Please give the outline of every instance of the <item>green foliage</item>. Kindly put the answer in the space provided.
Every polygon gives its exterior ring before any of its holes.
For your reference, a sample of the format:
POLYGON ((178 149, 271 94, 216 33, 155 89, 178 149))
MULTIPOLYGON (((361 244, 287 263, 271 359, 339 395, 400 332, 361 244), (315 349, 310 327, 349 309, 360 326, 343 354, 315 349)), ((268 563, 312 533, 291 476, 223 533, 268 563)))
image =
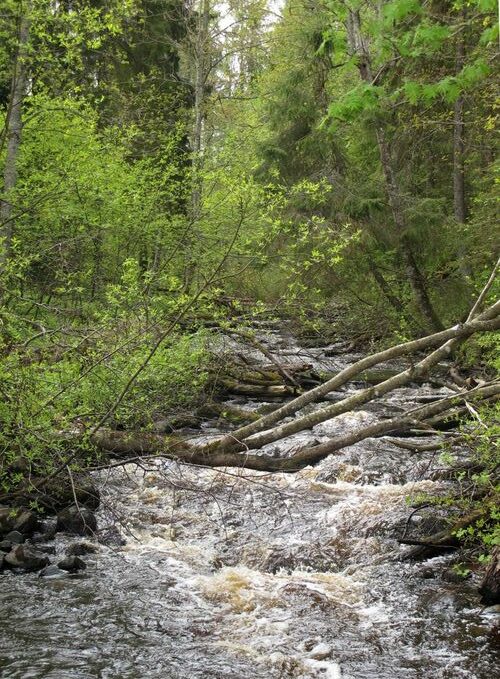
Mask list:
POLYGON ((478 560, 484 562, 492 548, 500 544, 500 514, 498 501, 500 496, 500 481, 498 473, 500 462, 500 457, 498 444, 500 432, 500 407, 498 403, 490 406, 483 406, 473 411, 473 415, 460 427, 460 445, 468 451, 468 464, 465 469, 458 463, 455 455, 446 450, 441 456, 441 461, 454 469, 454 486, 450 493, 440 498, 427 497, 425 501, 458 510, 464 516, 475 516, 479 511, 479 516, 462 528, 456 530, 455 535, 464 545, 473 549, 478 560))
MULTIPOLYGON (((101 335, 81 350, 81 341, 75 341, 75 347, 57 360, 46 350, 41 353, 35 349, 11 351, 0 363, 2 399, 0 406, 0 459, 0 482, 5 490, 19 482, 28 474, 39 475, 49 473, 64 460, 65 438, 80 427, 89 426, 107 412, 133 373, 146 361, 154 337, 131 328, 116 338, 116 324, 101 327, 101 335)), ((172 336, 158 350, 133 384, 112 416, 112 426, 120 428, 150 427, 153 421, 179 409, 191 407, 201 399, 208 379, 209 355, 206 349, 206 336, 203 331, 194 334, 172 336)), ((82 455, 77 462, 82 464, 82 455)))
POLYGON ((396 24, 400 22, 410 15, 419 15, 423 13, 422 3, 418 0, 394 0, 385 4, 383 8, 383 13, 385 21, 389 26, 396 24))
POLYGON ((457 473, 457 479, 462 487, 462 493, 459 504, 463 511, 483 510, 481 517, 468 526, 455 532, 457 537, 468 544, 477 545, 482 552, 486 554, 495 546, 500 544, 500 513, 498 501, 500 494, 500 480, 498 476, 500 461, 499 441, 500 431, 500 408, 498 404, 488 407, 481 407, 475 419, 462 427, 464 442, 471 452, 472 472, 467 475, 463 472, 457 473))
POLYGON ((345 122, 355 119, 362 114, 368 116, 378 111, 380 107, 380 100, 383 93, 383 88, 372 84, 362 83, 357 85, 354 89, 344 95, 343 99, 330 105, 329 112, 330 118, 335 119, 337 118, 345 122))

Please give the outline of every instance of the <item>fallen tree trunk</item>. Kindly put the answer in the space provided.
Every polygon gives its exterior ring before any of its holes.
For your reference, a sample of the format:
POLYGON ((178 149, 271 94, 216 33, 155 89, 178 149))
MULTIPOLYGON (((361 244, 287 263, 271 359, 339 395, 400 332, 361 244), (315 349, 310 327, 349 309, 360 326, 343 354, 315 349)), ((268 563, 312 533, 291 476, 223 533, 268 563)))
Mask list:
POLYGON ((287 416, 293 414, 306 405, 325 395, 325 389, 328 384, 328 391, 340 386, 360 373, 364 359, 341 373, 331 381, 300 396, 276 411, 252 423, 233 432, 217 444, 220 450, 234 450, 257 449, 265 445, 312 427, 327 420, 352 410, 366 403, 427 374, 431 368, 445 358, 448 358, 452 350, 467 338, 478 331, 495 330, 500 328, 500 317, 486 320, 490 314, 500 314, 500 301, 481 316, 487 317, 459 327, 452 338, 425 358, 407 370, 403 371, 379 384, 356 393, 347 398, 290 422, 262 432, 271 423, 275 423, 287 416))
MULTIPOLYGON (((305 406, 318 400, 347 383, 363 371, 385 361, 420 351, 441 344, 439 356, 434 361, 435 355, 431 354, 426 366, 420 368, 421 375, 443 357, 448 357, 453 349, 460 343, 475 333, 497 329, 500 325, 497 318, 500 313, 500 302, 497 302, 475 319, 464 324, 460 324, 441 332, 395 346, 364 358, 342 371, 330 380, 304 393, 275 411, 255 422, 238 429, 219 443, 221 449, 236 449, 238 441, 248 443, 247 438, 268 429, 288 416, 293 415, 305 406)), ((394 388, 414 379, 419 375, 414 371, 407 371, 398 381, 398 376, 392 378, 392 386, 386 381, 374 388, 365 391, 363 396, 357 395, 356 403, 352 400, 344 404, 348 410, 394 388)), ((283 434, 283 429, 275 429, 276 439, 268 434, 260 440, 255 439, 253 447, 257 447, 314 425, 324 420, 310 417, 308 421, 302 420, 300 424, 290 423, 290 427, 283 434)), ((324 419, 328 419, 347 410, 332 408, 324 419)), ((245 449, 246 445, 240 445, 240 449, 245 449)))
POLYGON ((154 454, 186 463, 215 467, 236 467, 269 472, 295 472, 307 466, 316 464, 332 453, 365 439, 391 432, 396 429, 405 427, 409 428, 429 417, 443 412, 456 403, 471 398, 482 399, 500 395, 500 383, 495 383, 457 394, 409 411, 403 416, 375 423, 356 431, 339 436, 319 445, 305 448, 286 458, 278 458, 268 455, 260 455, 253 453, 222 450, 216 446, 210 444, 202 446, 191 445, 187 442, 152 434, 148 434, 99 430, 91 435, 91 441, 97 446, 118 456, 135 456, 139 454, 154 454))
POLYGON ((218 381, 218 386, 222 387, 223 391, 233 394, 254 397, 273 397, 291 395, 295 395, 297 388, 281 384, 255 384, 247 382, 240 382, 234 379, 226 378, 218 381))
POLYGON ((299 388, 300 385, 293 375, 293 370, 291 370, 286 366, 279 362, 274 356, 262 343, 258 341, 252 333, 240 330, 232 329, 228 333, 243 338, 259 351, 269 360, 285 381, 285 382, 299 388))

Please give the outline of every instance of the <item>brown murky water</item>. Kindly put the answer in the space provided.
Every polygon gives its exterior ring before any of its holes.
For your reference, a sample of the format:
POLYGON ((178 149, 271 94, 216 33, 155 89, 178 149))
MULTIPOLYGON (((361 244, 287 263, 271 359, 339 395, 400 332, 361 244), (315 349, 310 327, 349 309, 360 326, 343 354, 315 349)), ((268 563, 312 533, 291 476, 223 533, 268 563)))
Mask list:
MULTIPOLYGON (((440 459, 405 451, 382 438, 363 442, 294 475, 182 467, 172 462, 150 461, 142 468, 132 465, 102 474, 104 505, 99 514, 100 527, 118 521, 127 544, 118 548, 101 547, 97 554, 86 558, 88 567, 83 575, 51 580, 32 575, 0 577, 1 640, 0 675, 10 679, 141 679, 145 678, 202 679, 322 679, 484 679, 496 676, 495 632, 498 616, 481 609, 473 581, 452 584, 441 577, 452 566, 453 554, 418 563, 400 560, 404 550, 398 543, 409 514, 408 497, 445 489, 445 481, 433 480, 440 459)), ((279 455, 311 439, 321 440, 375 418, 375 408, 345 415, 271 447, 279 455)), ((302 351, 292 338, 271 331, 265 336, 271 349, 287 360, 306 360, 327 368, 341 368, 358 358, 350 354, 326 360, 322 349, 302 351)), ((405 388, 383 401, 386 414, 405 408, 417 398, 417 389, 405 388)), ((261 404, 248 400, 238 406, 253 409, 261 404)), ((430 396, 441 392, 426 385, 424 391, 430 396)), ((57 537, 57 549, 64 550, 65 538, 57 537)), ((217 434, 208 422, 203 435, 217 434)))

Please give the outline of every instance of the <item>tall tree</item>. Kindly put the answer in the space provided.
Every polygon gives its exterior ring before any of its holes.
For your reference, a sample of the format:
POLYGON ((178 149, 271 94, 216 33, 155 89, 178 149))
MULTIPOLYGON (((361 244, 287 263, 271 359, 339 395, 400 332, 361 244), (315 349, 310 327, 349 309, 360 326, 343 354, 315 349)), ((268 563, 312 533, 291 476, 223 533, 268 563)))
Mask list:
MULTIPOLYGON (((405 215, 403 198, 394 167, 393 158, 384 123, 376 121, 375 126, 375 132, 385 181, 388 200, 391 209, 393 221, 398 233, 401 257, 405 265, 406 275, 414 296, 415 301, 422 315, 434 330, 442 329, 442 324, 436 312, 430 299, 425 281, 416 260, 411 243, 408 237, 408 225, 405 215)), ((355 60, 362 81, 369 87, 376 85, 379 76, 372 69, 372 59, 368 45, 368 40, 362 31, 362 24, 360 10, 347 7, 346 25, 349 53, 355 60)), ((384 65, 381 69, 388 68, 384 65)))
POLYGON ((23 105, 27 93, 28 75, 28 57, 30 26, 30 4, 26 2, 19 5, 19 13, 16 18, 17 28, 17 46, 12 73, 10 95, 6 116, 5 126, 6 152, 3 174, 3 195, 0 199, 0 273, 10 256, 14 229, 14 212, 11 200, 11 192, 15 188, 18 174, 17 165, 21 142, 23 119, 23 105))

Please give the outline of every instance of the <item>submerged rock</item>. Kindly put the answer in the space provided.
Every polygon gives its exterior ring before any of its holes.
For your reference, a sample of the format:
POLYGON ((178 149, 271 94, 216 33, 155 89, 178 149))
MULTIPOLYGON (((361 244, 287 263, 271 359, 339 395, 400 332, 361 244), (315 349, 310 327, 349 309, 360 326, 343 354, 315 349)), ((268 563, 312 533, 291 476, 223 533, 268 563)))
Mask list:
POLYGON ((88 554, 95 553, 98 551, 98 546, 89 542, 80 542, 78 543, 74 543, 66 549, 66 556, 80 556, 88 554))
POLYGON ((26 572, 32 572, 40 569, 49 564, 49 559, 45 554, 36 551, 25 545, 16 545, 4 558, 5 564, 12 569, 20 569, 26 572))
POLYGON ((116 526, 112 526, 104 531, 99 535, 99 543, 109 547, 121 547, 125 545, 126 541, 121 534, 119 530, 116 526))
POLYGON ((64 570, 60 569, 57 565, 52 564, 47 566, 40 571, 39 577, 46 577, 50 578, 59 577, 67 577, 68 573, 64 570))
POLYGON ((500 616, 500 604, 496 604, 496 605, 485 608, 481 613, 482 615, 487 616, 500 616))
POLYGON ((93 534, 97 529, 97 523, 95 515, 92 511, 84 507, 78 507, 74 505, 63 510, 57 514, 57 519, 56 530, 59 532, 65 532, 78 535, 93 534))
POLYGON ((309 653, 309 657, 316 660, 323 660, 331 656, 332 650, 330 646, 324 642, 320 642, 313 647, 309 653))
POLYGON ((39 552, 50 555, 55 555, 56 553, 56 549, 54 545, 45 545, 37 544, 36 548, 39 552))
POLYGON ((57 564, 58 568, 68 572, 75 572, 86 569, 86 563, 81 559, 77 556, 67 556, 57 564))

